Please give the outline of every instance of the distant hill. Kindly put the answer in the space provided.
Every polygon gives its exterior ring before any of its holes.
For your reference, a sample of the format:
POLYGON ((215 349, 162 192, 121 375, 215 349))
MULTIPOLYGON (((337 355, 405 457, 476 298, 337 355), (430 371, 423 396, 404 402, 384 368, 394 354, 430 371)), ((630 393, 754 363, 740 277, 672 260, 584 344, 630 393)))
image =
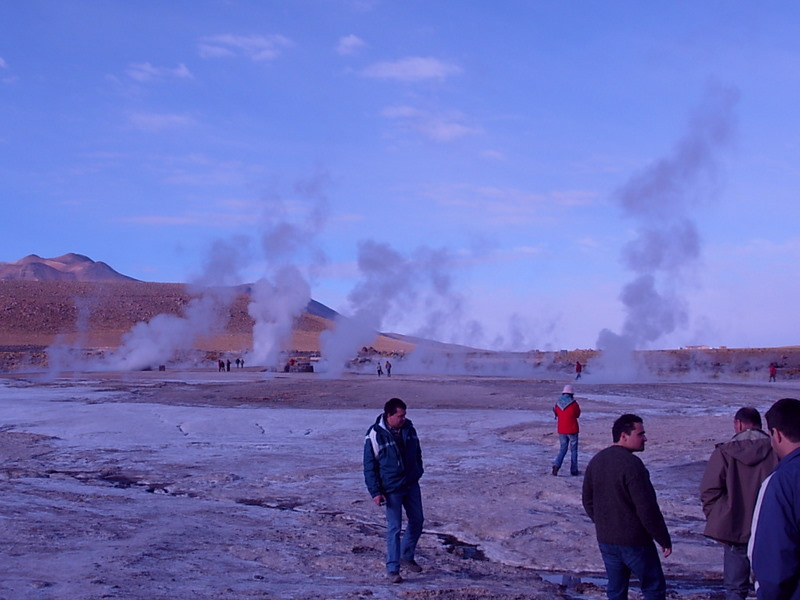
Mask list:
POLYGON ((0 262, 0 280, 7 281, 67 281, 90 282, 125 281, 137 281, 136 279, 121 274, 103 262, 97 262, 83 255, 72 253, 53 258, 43 258, 34 254, 29 255, 15 262, 0 262))
MULTIPOLYGON (((113 347, 119 344, 123 335, 137 323, 149 321, 159 314, 181 316, 194 294, 186 284, 144 282, 121 274, 106 264, 76 253, 71 253, 55 258, 43 258, 33 254, 15 262, 0 262, 0 346, 48 346, 58 339, 86 347, 113 347)), ((248 311, 253 285, 237 285, 236 296, 228 310, 224 332, 197 342, 204 350, 239 351, 252 347, 252 333, 254 322, 248 311)), ((316 300, 310 300, 303 314, 296 318, 293 329, 292 349, 300 351, 319 351, 320 332, 333 328, 340 314, 316 300)), ((415 343, 377 333, 373 347, 381 352, 406 352, 413 349, 415 343)))

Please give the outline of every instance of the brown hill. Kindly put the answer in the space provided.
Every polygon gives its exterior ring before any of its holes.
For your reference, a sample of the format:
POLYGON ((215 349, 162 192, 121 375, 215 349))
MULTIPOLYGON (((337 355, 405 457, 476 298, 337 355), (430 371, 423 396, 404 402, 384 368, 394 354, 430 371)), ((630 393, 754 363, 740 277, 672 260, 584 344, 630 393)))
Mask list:
MULTIPOLYGON (((139 282, 134 280, 96 282, 0 280, 0 352, 16 355, 40 351, 57 341, 77 348, 92 349, 119 347, 123 335, 138 323, 149 321, 158 315, 183 316, 186 307, 195 295, 183 284, 139 282)), ((249 287, 241 286, 229 308, 224 329, 219 335, 197 341, 195 349, 214 353, 239 352, 252 348, 253 321, 247 310, 250 300, 249 287)), ((336 312, 312 300, 307 310, 294 323, 291 350, 302 353, 319 352, 319 334, 335 326, 334 320, 319 315, 336 316, 336 312)), ((414 348, 413 344, 377 334, 373 347, 380 353, 406 352, 414 348)))
POLYGON ((137 281, 132 278, 119 273, 105 263, 95 261, 83 255, 72 253, 53 258, 43 258, 33 254, 25 257, 15 262, 0 262, 0 280, 51 281, 81 281, 85 282, 102 281, 137 281))

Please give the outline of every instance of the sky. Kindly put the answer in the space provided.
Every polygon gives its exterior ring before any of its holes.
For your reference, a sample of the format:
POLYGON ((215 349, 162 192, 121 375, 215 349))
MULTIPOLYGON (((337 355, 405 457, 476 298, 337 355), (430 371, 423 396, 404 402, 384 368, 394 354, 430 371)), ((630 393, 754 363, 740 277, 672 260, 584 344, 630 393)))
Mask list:
POLYGON ((800 341, 800 321, 791 316, 800 285, 793 272, 800 256, 799 212, 792 198, 800 187, 800 70, 800 7, 790 2, 505 2, 341 0, 294 1, 0 1, 0 197, 3 203, 0 261, 11 262, 30 254, 53 258, 71 251, 105 262, 124 275, 153 282, 251 283, 294 269, 315 299, 348 316, 370 307, 381 329, 494 349, 669 348, 696 345, 743 347, 794 345, 800 341))

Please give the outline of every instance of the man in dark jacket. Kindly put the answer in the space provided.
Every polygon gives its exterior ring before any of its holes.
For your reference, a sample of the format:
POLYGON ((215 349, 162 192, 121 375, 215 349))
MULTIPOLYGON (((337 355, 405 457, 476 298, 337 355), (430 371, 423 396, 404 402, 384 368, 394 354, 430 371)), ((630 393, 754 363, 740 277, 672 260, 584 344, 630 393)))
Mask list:
POLYGON ((773 448, 779 460, 778 468, 762 483, 753 519, 754 523, 750 541, 749 553, 756 582, 756 595, 759 600, 800 600, 800 399, 784 398, 776 402, 765 414, 773 448))
POLYGON ((707 522, 703 534, 724 544, 723 569, 727 600, 745 600, 750 589, 750 562, 747 556, 747 544, 749 540, 752 518, 760 485, 772 471, 777 463, 777 458, 772 449, 769 436, 761 428, 762 424, 759 412, 754 407, 742 407, 735 414, 733 423, 735 434, 731 441, 717 445, 707 464, 700 488, 700 496, 707 522))
POLYGON ((640 582, 644 600, 664 600, 666 595, 666 582, 654 540, 660 545, 665 558, 672 553, 670 537, 646 468, 634 452, 643 452, 646 440, 642 418, 632 414, 624 414, 615 421, 612 428, 613 445, 597 453, 590 461, 586 469, 581 499, 586 512, 595 525, 598 543, 608 576, 607 595, 610 600, 627 600, 631 572, 635 574, 640 582))
POLYGON ((423 467, 420 443, 411 421, 406 418, 406 405, 400 398, 392 398, 384 405, 384 411, 369 429, 366 435, 363 460, 365 481, 370 494, 376 505, 385 505, 387 525, 387 552, 386 563, 389 580, 393 583, 401 583, 400 565, 413 572, 421 572, 421 568, 415 560, 415 549, 422 532, 424 519, 419 481, 423 473, 423 467), (404 508, 408 522, 405 533, 401 541, 402 512, 404 508))

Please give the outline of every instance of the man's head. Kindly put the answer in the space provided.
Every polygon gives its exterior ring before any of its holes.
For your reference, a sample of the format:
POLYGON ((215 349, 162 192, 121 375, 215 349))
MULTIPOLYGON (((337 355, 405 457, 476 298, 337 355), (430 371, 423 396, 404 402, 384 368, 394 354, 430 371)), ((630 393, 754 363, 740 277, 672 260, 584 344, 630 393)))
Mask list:
POLYGON ((741 407, 734 416, 734 429, 736 433, 746 430, 753 429, 762 429, 762 423, 760 415, 757 409, 753 407, 741 407))
POLYGON ((405 423, 407 406, 400 398, 392 398, 384 404, 384 420, 388 426, 394 429, 398 429, 405 423))
POLYGON ((645 443, 647 440, 643 426, 643 422, 642 418, 634 414, 624 414, 615 421, 612 427, 612 437, 614 444, 621 446, 632 452, 640 452, 644 450, 645 443))
POLYGON ((771 438, 772 446, 780 460, 800 446, 800 400, 789 398, 783 398, 774 403, 765 415, 771 438))

